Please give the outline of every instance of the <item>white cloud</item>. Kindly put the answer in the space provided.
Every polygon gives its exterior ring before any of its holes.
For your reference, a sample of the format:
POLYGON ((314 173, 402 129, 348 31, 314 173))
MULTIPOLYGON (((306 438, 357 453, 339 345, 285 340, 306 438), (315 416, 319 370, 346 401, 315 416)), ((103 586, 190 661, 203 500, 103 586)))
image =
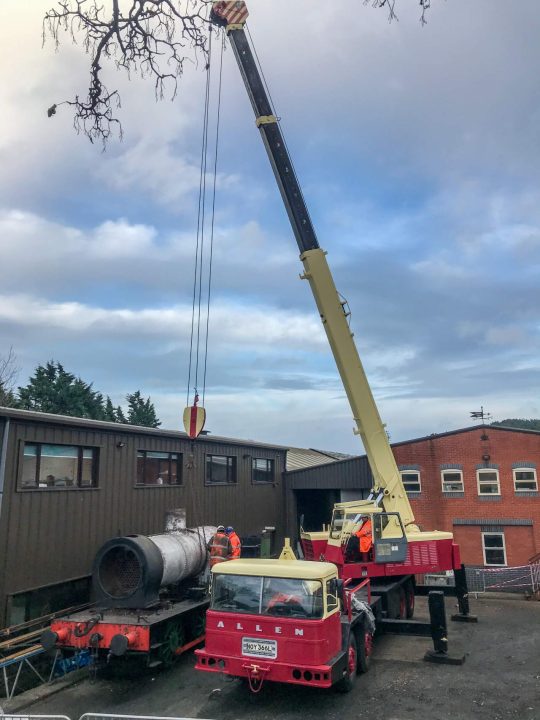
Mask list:
MULTIPOLYGON (((88 306, 78 302, 52 302, 22 294, 17 295, 0 295, 0 323, 13 323, 20 327, 39 328, 41 332, 46 332, 48 328, 60 328, 75 337, 78 333, 84 335, 91 341, 87 334, 90 330, 96 336, 137 336, 142 343, 145 337, 161 336, 164 342, 169 342, 175 338, 184 346, 190 335, 192 311, 189 305, 135 310, 126 308, 109 309, 95 306, 88 306)), ((316 317, 276 310, 270 307, 243 307, 237 304, 222 302, 211 311, 212 345, 241 348, 241 352, 272 352, 281 345, 288 348, 300 348, 305 351, 318 352, 327 348, 323 330, 316 317)))
MULTIPOLYGON (((186 209, 193 213, 200 182, 200 173, 199 156, 190 160, 174 149, 171 142, 164 142, 162 137, 154 137, 152 132, 149 138, 146 134, 114 159, 107 159, 96 171, 97 176, 112 189, 125 192, 133 190, 139 193, 147 193, 159 203, 168 207, 171 211, 181 214, 186 214, 186 209)), ((216 180, 217 189, 222 192, 239 193, 239 177, 233 174, 227 175, 218 172, 216 180)), ((206 182, 209 188, 213 182, 213 175, 206 172, 206 182)))

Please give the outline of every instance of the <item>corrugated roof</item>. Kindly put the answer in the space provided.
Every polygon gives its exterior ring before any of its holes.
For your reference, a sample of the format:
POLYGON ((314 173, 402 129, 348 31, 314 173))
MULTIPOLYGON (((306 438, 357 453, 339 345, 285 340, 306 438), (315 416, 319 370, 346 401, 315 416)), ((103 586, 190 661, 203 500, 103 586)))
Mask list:
POLYGON ((303 469, 310 467, 332 463, 344 457, 339 458, 334 454, 323 452, 317 450, 304 448, 289 448, 287 451, 286 470, 291 471, 303 469))

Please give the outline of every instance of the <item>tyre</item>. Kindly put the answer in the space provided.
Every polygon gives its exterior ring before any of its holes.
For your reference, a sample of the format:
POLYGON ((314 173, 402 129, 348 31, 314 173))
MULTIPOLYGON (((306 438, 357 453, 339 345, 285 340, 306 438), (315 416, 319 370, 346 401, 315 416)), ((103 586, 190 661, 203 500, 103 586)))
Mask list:
POLYGON ((410 579, 405 586, 406 604, 406 619, 412 619, 414 615, 415 603, 415 589, 414 584, 410 579))
POLYGON ((357 633, 356 639, 357 645, 357 673, 361 674, 368 671, 371 663, 371 657, 373 649, 373 634, 369 632, 363 623, 357 633))
POLYGON ((350 632, 348 646, 346 664, 346 674, 335 686, 337 691, 343 693, 347 693, 353 688, 357 673, 358 663, 357 641, 354 632, 350 632))
POLYGON ((399 589, 399 616, 398 614, 399 619, 405 619, 407 611, 406 600, 406 594, 405 589, 402 585, 399 589))

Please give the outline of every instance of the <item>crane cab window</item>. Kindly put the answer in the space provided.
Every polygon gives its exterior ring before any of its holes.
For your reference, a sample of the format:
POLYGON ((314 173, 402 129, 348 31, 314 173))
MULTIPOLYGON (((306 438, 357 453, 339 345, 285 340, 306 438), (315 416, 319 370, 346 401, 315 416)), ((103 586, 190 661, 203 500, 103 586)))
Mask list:
POLYGON ((339 607, 338 585, 336 577, 326 581, 326 596, 327 612, 329 613, 335 610, 339 607))
POLYGON ((340 509, 334 509, 331 525, 330 536, 333 539, 340 539, 345 516, 345 511, 340 509))
POLYGON ((381 513, 373 516, 373 535, 375 539, 391 538, 398 539, 404 537, 404 531, 399 514, 397 513, 381 513))
POLYGON ((334 509, 330 531, 330 537, 333 539, 340 539, 344 533, 349 535, 352 530, 354 525, 358 523, 360 517, 362 517, 360 513, 356 512, 350 512, 346 513, 344 509, 334 509))
POLYGON ((221 574, 215 573, 213 577, 211 609, 219 611, 264 615, 275 617, 296 617, 308 619, 317 619, 323 616, 323 590, 321 581, 290 578, 259 577, 221 574))

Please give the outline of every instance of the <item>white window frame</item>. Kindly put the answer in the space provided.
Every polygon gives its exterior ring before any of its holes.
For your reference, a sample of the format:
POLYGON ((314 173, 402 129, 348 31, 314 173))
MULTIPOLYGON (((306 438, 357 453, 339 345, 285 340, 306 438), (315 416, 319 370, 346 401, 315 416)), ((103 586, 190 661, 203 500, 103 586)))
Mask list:
POLYGON ((520 467, 516 468, 513 468, 513 474, 514 490, 516 493, 533 492, 538 491, 538 483, 536 469, 531 467, 520 467), (532 472, 533 474, 535 484, 535 488, 519 489, 516 485, 517 482, 531 482, 529 481, 517 480, 515 475, 519 472, 532 472))
MULTIPOLYGON (((482 532, 482 545, 484 564, 485 566, 496 567, 507 567, 507 558, 505 540, 505 536, 503 531, 499 532, 482 532), (504 562, 502 564, 498 563, 488 563, 486 557, 485 535, 498 535, 502 537, 502 549, 504 558, 504 562)), ((492 550, 497 548, 487 548, 487 550, 492 550)))
POLYGON ((441 470, 441 485, 443 493, 458 492, 464 493, 464 488, 463 471, 458 468, 454 469, 450 468, 445 468, 447 469, 441 470), (445 482, 444 475, 447 473, 458 474, 460 475, 461 489, 459 490, 445 490, 445 482))
MULTIPOLYGON (((499 470, 492 468, 481 468, 476 470, 477 478, 477 485, 478 495, 485 497, 500 496, 501 494, 500 479, 499 470), (481 483, 480 477, 482 473, 489 473, 496 473, 496 482, 499 490, 495 493, 483 493, 480 491, 481 483)), ((485 483, 489 482, 487 480, 486 479, 485 483)), ((489 481, 491 483, 494 481, 489 481)))
POLYGON ((404 488, 407 493, 421 493, 421 475, 420 471, 416 470, 400 470, 400 474, 401 478, 404 488), (403 479, 403 475, 412 475, 412 474, 416 475, 419 489, 417 490, 408 490, 403 479))

